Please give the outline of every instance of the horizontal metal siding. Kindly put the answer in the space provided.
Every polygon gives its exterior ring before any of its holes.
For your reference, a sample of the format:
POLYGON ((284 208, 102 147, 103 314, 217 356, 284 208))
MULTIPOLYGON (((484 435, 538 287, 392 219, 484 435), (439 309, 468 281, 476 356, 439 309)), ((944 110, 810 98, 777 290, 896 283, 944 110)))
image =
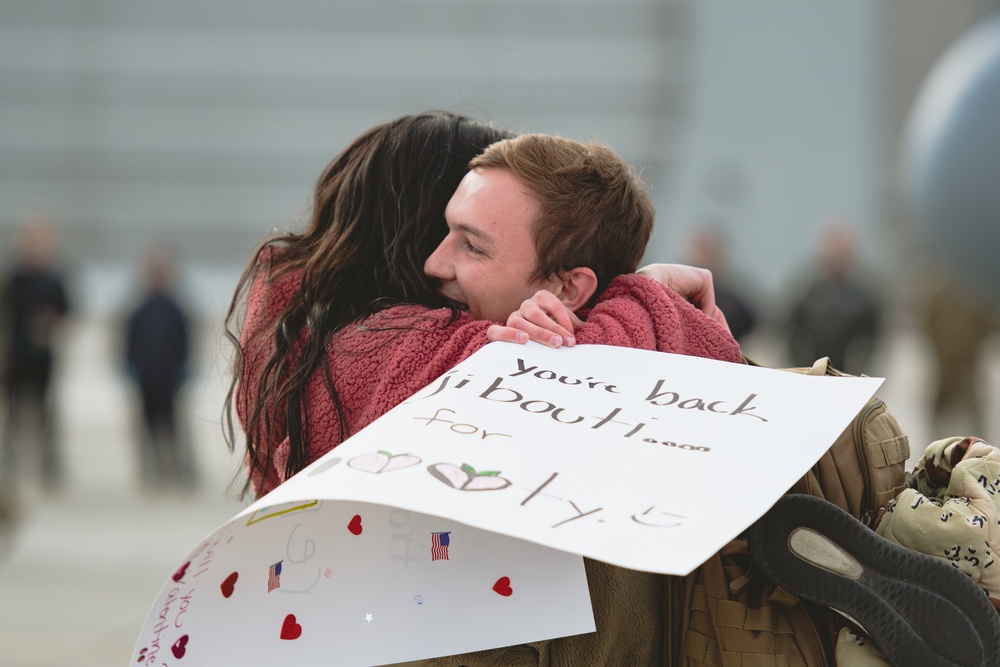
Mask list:
POLYGON ((256 240, 303 209, 320 169, 360 131, 399 114, 444 107, 491 120, 519 131, 538 131, 606 142, 658 180, 668 169, 683 117, 686 80, 685 2, 621 1, 482 2, 389 0, 257 2, 238 1, 150 3, 103 0, 81 3, 64 0, 6 1, 0 2, 0 234, 29 209, 40 204, 53 211, 64 229, 64 246, 79 262, 130 258, 148 239, 168 239, 190 259, 242 260, 256 240))

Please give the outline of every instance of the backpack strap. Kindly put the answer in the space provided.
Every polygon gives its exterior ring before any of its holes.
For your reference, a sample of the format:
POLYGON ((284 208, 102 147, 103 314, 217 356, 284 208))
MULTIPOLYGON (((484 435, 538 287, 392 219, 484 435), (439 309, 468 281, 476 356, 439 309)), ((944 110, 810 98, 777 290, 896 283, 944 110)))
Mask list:
POLYGON ((731 565, 742 558, 743 539, 730 544, 732 553, 717 554, 686 578, 689 593, 688 622, 684 639, 684 664, 690 667, 811 667, 824 664, 823 649, 807 612, 795 597, 753 576, 736 594, 730 587, 725 560, 731 565))
POLYGON ((787 618, 781 611, 770 606, 753 609, 736 600, 712 598, 708 596, 704 584, 696 584, 692 608, 707 613, 715 626, 725 627, 758 632, 766 632, 778 634, 791 634, 793 630, 787 618))

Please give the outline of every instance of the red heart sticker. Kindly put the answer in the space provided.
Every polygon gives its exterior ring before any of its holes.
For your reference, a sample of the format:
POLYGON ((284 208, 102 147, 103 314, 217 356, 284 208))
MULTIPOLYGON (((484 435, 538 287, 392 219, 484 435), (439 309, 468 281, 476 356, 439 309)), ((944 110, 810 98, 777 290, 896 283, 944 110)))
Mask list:
POLYGON ((353 534, 357 536, 361 534, 363 530, 362 524, 362 520, 360 515, 355 515, 351 520, 348 526, 348 530, 353 534))
POLYGON ((234 587, 238 577, 238 572, 233 572, 220 584, 221 591, 224 597, 227 598, 231 597, 234 591, 234 587))
POLYGON ((302 633, 302 626, 296 622, 296 618, 294 614, 288 614, 285 618, 282 625, 280 636, 281 640, 294 640, 299 638, 302 633))
POLYGON ((183 578, 191 562, 189 561, 183 564, 172 576, 173 581, 180 582, 183 578))
POLYGON ((189 637, 188 635, 184 635, 175 642, 171 648, 171 651, 175 658, 179 659, 183 658, 186 652, 186 647, 188 643, 189 637))
POLYGON ((493 586, 493 590, 501 596, 508 597, 512 595, 513 591, 510 585, 510 581, 509 577, 505 576, 497 580, 493 586))

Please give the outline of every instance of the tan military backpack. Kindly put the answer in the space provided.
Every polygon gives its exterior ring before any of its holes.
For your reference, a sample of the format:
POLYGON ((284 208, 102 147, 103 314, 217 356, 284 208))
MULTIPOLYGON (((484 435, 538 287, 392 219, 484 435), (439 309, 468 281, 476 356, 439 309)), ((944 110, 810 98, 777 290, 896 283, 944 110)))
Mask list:
MULTIPOLYGON (((761 572, 755 572, 746 540, 742 536, 728 543, 720 552, 681 581, 675 592, 685 611, 679 664, 689 667, 824 667, 833 664, 834 636, 845 620, 826 608, 798 599, 768 581, 761 572)), ((883 402, 874 396, 811 470, 790 489, 790 493, 805 493, 829 500, 870 526, 878 507, 894 498, 904 486, 905 465, 909 455, 908 437, 883 402)), ((813 375, 845 376, 822 358, 811 367, 786 370, 813 375)), ((744 363, 758 365, 744 356, 744 363)))

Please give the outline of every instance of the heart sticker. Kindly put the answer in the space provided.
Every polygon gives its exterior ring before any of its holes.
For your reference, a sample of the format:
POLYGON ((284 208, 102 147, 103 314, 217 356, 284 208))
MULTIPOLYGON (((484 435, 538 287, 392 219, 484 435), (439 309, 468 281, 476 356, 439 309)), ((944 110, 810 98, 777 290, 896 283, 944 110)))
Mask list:
POLYGON ((351 520, 347 527, 349 531, 356 536, 361 534, 363 530, 362 524, 362 520, 360 515, 355 515, 351 520))
POLYGON ((180 582, 183 578, 190 564, 190 561, 186 561, 172 576, 172 580, 176 582, 180 582))
POLYGON ((186 652, 186 647, 189 640, 189 636, 185 634, 176 641, 171 647, 171 651, 175 658, 179 659, 183 658, 186 652))
POLYGON ((222 594, 226 598, 231 597, 234 591, 234 587, 238 577, 238 572, 232 572, 222 583, 220 586, 222 594))
POLYGON ((299 638, 302 633, 302 626, 296 622, 296 618, 294 614, 288 614, 285 618, 282 625, 280 636, 281 640, 294 640, 299 638))
POLYGON ((501 596, 508 597, 512 595, 513 591, 510 585, 510 580, 508 576, 503 576, 494 583, 493 590, 501 596))

